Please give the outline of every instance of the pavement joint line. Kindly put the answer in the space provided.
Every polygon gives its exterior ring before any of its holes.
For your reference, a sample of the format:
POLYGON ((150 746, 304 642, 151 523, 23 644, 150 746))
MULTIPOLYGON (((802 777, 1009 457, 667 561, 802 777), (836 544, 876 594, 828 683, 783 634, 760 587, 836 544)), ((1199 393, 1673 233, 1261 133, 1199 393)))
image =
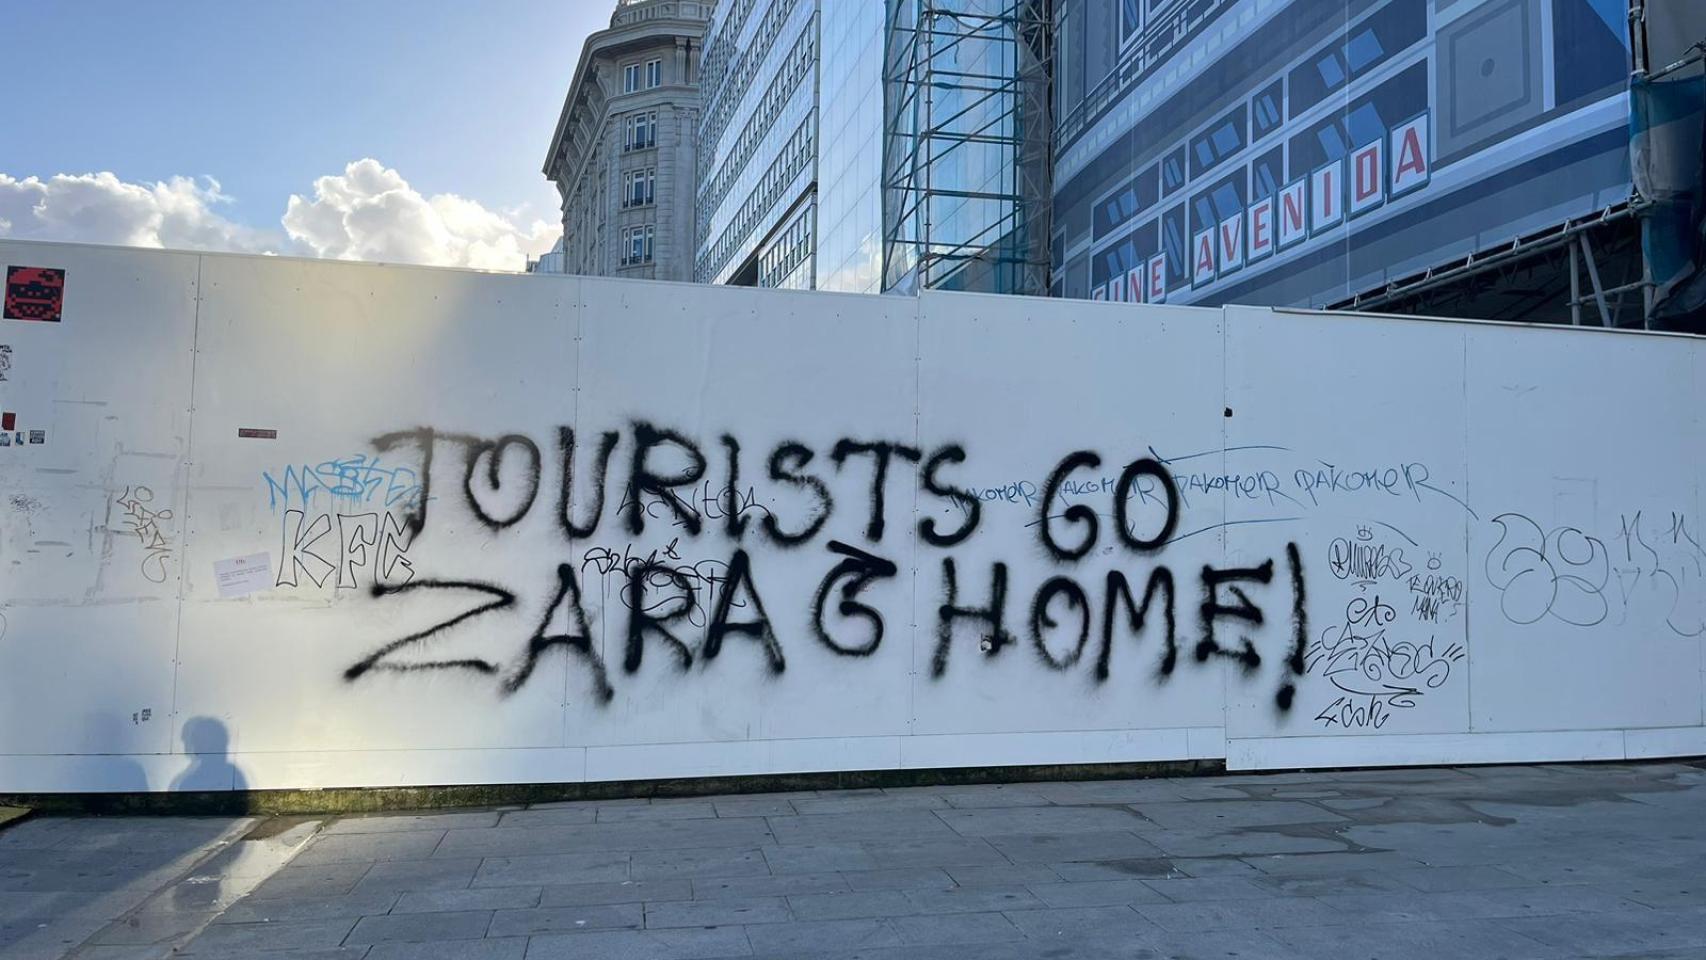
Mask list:
MULTIPOLYGON (((209 843, 180 856, 164 866, 156 868, 128 886, 135 887, 147 881, 146 889, 132 906, 121 911, 114 917, 107 918, 79 944, 73 947, 64 955, 67 960, 83 955, 86 947, 93 946, 90 942, 111 924, 134 916, 141 908, 204 861, 227 847, 237 835, 253 826, 253 818, 238 818, 209 843), (172 878, 162 883, 151 879, 163 875, 172 878)), ((103 894, 98 903, 110 900, 120 903, 129 901, 124 888, 103 894)), ((107 913, 97 905, 90 912, 99 915, 107 913)))
MULTIPOLYGON (((107 923, 65 954, 64 960, 73 960, 110 945, 92 943, 105 929, 147 912, 150 905, 180 884, 195 879, 201 867, 232 848, 267 823, 278 817, 238 818, 210 844, 175 861, 165 869, 172 869, 193 856, 194 860, 150 892, 141 902, 107 923)), ((280 859, 269 872, 255 877, 233 878, 226 888, 240 891, 231 903, 210 913, 209 917, 189 930, 178 934, 168 942, 147 945, 164 949, 163 957, 173 956, 183 946, 198 936, 220 915, 294 860, 322 830, 325 821, 311 821, 315 826, 301 841, 288 848, 288 854, 280 859)), ((273 840, 272 835, 253 842, 264 843, 273 840)))

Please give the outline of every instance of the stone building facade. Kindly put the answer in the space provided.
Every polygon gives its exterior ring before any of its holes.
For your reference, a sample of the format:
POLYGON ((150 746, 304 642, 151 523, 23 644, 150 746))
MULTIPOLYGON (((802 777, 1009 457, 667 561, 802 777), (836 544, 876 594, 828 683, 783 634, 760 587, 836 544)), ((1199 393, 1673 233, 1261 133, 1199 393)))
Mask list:
POLYGON ((709 0, 621 0, 612 16, 610 27, 589 37, 553 134, 543 171, 562 197, 564 272, 574 274, 685 281, 693 279, 695 182, 700 111, 699 73, 705 27, 715 4, 709 0))

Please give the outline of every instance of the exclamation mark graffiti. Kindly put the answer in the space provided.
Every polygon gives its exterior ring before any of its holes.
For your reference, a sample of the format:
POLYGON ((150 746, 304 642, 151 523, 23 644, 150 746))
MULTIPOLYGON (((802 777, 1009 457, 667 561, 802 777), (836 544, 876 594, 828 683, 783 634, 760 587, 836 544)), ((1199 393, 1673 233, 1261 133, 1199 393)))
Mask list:
POLYGON ((1302 676, 1305 672, 1308 635, 1306 604, 1306 591, 1300 557, 1296 543, 1290 541, 1285 549, 1292 582, 1293 594, 1293 604, 1292 615, 1294 631, 1292 652, 1286 661, 1289 675, 1276 694, 1276 701, 1281 711, 1290 711, 1297 690, 1292 678, 1302 676))

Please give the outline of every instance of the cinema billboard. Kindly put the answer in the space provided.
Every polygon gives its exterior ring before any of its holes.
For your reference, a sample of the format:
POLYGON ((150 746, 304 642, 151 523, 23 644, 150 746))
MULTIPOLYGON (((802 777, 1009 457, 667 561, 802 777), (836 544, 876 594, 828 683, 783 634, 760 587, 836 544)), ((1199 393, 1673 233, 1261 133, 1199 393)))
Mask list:
POLYGON ((1627 0, 1063 0, 1057 32, 1057 119, 1053 293, 1067 297, 1200 304, 1324 305, 1623 201, 1629 194, 1627 0))

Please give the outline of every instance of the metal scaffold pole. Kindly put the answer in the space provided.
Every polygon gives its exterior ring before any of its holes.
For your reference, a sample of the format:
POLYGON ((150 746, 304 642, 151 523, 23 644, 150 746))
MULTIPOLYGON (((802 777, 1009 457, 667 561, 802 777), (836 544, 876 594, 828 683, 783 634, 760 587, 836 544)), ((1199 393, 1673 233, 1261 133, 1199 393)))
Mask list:
POLYGON ((888 0, 885 21, 883 202, 884 290, 934 287, 1040 295, 1047 293, 1050 190, 1050 71, 1052 15, 1049 0, 888 0))

